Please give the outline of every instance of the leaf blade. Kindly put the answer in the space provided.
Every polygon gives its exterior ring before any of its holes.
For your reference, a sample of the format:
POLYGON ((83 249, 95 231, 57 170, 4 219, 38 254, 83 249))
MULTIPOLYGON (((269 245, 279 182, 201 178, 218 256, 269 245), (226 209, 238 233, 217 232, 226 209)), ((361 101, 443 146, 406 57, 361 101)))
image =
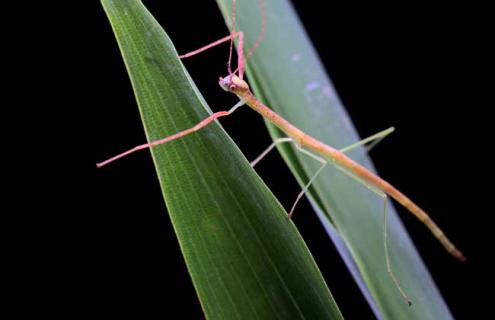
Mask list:
MULTIPOLYGON (((316 181, 310 198, 313 206, 325 213, 347 245, 374 300, 368 300, 373 310, 376 303, 381 313, 375 312, 376 316, 394 319, 452 319, 450 312, 405 230, 393 207, 389 204, 389 235, 393 242, 389 245, 394 270, 401 284, 413 300, 414 308, 409 308, 401 298, 386 270, 382 235, 383 201, 358 184, 336 170, 326 169, 316 181)), ((294 11, 287 0, 267 0, 264 7, 268 18, 265 37, 246 67, 251 85, 256 95, 275 111, 307 133, 338 149, 360 140, 336 92, 294 11)), ((246 49, 252 45, 261 28, 259 9, 253 1, 237 0, 237 30, 243 31, 246 49)), ((297 152, 288 143, 278 147, 283 157, 300 184, 304 185, 318 168, 319 164, 297 152)), ((363 148, 358 148, 349 153, 351 157, 372 170, 373 166, 363 148)), ((230 21, 231 0, 217 0, 226 21, 230 21)), ((280 137, 280 131, 267 122, 269 131, 273 138, 280 137)), ((362 283, 361 277, 354 275, 357 282, 362 283)))
MULTIPOLYGON (((168 144, 155 147, 151 151, 171 220, 204 311, 208 318, 219 319, 314 318, 341 319, 340 313, 319 271, 302 239, 283 209, 218 123, 214 123, 201 131, 168 144)), ((101 0, 115 34, 131 79, 148 140, 155 140, 192 126, 207 116, 211 112, 181 63, 169 38, 139 1, 123 1, 101 0)))

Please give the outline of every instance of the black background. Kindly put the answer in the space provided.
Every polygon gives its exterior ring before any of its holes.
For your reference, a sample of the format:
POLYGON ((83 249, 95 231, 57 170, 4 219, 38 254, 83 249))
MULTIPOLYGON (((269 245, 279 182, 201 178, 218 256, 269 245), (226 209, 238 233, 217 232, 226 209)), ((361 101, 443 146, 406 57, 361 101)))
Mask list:
MULTIPOLYGON (((449 236, 467 254, 468 262, 463 264, 451 258, 421 224, 400 208, 400 214, 455 317, 464 320, 481 314, 485 299, 491 294, 481 291, 490 274, 483 274, 479 268, 490 253, 482 247, 492 241, 479 227, 487 223, 493 209, 483 204, 492 187, 482 184, 489 172, 491 144, 483 141, 489 134, 486 111, 491 105, 481 98, 489 85, 483 81, 484 70, 485 22, 481 9, 445 5, 417 4, 364 6, 360 4, 338 5, 329 3, 323 8, 320 2, 293 0, 295 6, 361 136, 367 136, 390 126, 396 126, 396 132, 380 144, 371 155, 381 175, 426 208, 449 236)), ((190 319, 202 318, 202 313, 169 220, 149 153, 143 152, 96 171, 96 202, 93 228, 101 235, 94 267, 98 274, 95 299, 108 315, 135 315, 141 318, 152 317, 190 319)), ((94 99, 90 110, 94 134, 94 163, 145 141, 132 90, 115 40, 102 8, 97 4, 94 25, 94 73, 91 89, 94 99)), ((372 314, 306 201, 302 201, 294 219, 324 275, 333 275, 328 284, 345 317, 349 319, 372 319, 372 314)), ((226 35, 227 31, 214 1, 175 2, 171 7, 168 1, 143 1, 171 37, 179 53, 185 53, 226 35)), ((225 45, 191 59, 184 63, 214 112, 226 109, 236 101, 217 86, 217 78, 224 74, 228 49, 225 45)), ((248 157, 252 159, 271 142, 260 116, 246 109, 221 122, 248 157)), ((257 170, 283 204, 289 207, 300 189, 276 151, 260 164, 257 170)))

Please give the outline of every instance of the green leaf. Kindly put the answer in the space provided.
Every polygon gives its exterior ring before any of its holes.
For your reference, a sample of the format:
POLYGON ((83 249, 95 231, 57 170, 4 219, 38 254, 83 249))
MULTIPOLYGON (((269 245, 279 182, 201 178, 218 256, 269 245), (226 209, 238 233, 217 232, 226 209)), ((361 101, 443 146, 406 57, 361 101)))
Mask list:
MULTIPOLYGON (((287 214, 218 123, 213 124, 186 137, 152 149, 153 158, 169 213, 191 276, 206 316, 211 319, 341 319, 340 313, 308 249, 287 214)), ((150 14, 139 1, 125 0, 103 0, 102 3, 110 21, 122 53, 137 100, 148 140, 156 140, 192 126, 212 113, 181 63, 169 38, 150 14)))
MULTIPOLYGON (((401 284, 414 303, 410 308, 402 299, 386 269, 383 245, 383 200, 356 181, 351 179, 334 168, 327 168, 316 180, 311 191, 311 201, 323 223, 330 221, 347 246, 348 250, 339 249, 352 272, 355 263, 359 271, 353 270, 356 281, 363 286, 363 292, 371 292, 370 304, 379 308, 374 310, 377 316, 389 319, 448 319, 452 317, 445 303, 392 206, 388 206, 389 210, 390 250, 392 266, 401 284)), ((247 66, 249 79, 256 95, 275 111, 307 133, 336 148, 342 148, 360 140, 330 81, 289 1, 285 0, 266 0, 265 8, 267 17, 266 34, 261 44, 247 66)), ((256 1, 237 0, 237 31, 244 31, 246 50, 252 45, 261 28, 260 10, 256 1)), ((291 145, 285 144, 278 148, 300 184, 304 184, 319 167, 319 163, 297 151, 291 145)), ((362 147, 349 152, 350 156, 370 169, 374 170, 371 162, 362 147)), ((226 21, 230 22, 232 0, 217 0, 226 21)), ((273 138, 281 136, 281 131, 268 124, 269 130, 273 138)))

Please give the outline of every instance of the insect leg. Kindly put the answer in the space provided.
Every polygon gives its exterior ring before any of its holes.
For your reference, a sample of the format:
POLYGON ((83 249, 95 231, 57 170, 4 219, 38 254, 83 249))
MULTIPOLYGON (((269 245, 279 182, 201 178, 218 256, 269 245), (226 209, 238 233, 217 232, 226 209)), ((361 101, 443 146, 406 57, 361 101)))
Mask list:
MULTIPOLYGON (((370 190, 375 193, 384 200, 384 215, 383 236, 383 240, 385 255, 385 259, 387 271, 392 280, 400 293, 401 296, 410 307, 412 304, 411 300, 405 292, 401 286, 398 279, 392 269, 388 246, 388 197, 386 193, 379 189, 371 185, 362 179, 351 172, 340 166, 334 162, 335 167, 345 173, 349 176, 363 185, 370 190)), ((368 140, 367 142, 371 140, 379 141, 391 132, 392 132, 393 128, 390 128, 392 131, 386 133, 387 130, 384 131, 361 141, 348 147, 344 148, 346 152, 347 151, 352 150, 351 149, 363 144, 362 141, 368 140)))
POLYGON ((394 273, 392 269, 391 262, 389 254, 388 245, 388 202, 387 195, 383 193, 384 205, 384 214, 383 235, 383 239, 385 255, 386 265, 387 271, 401 295, 408 305, 411 306, 412 302, 401 286, 398 279, 394 273))
POLYGON ((250 163, 252 167, 253 167, 260 161, 272 150, 278 145, 282 143, 288 142, 292 142, 293 141, 292 138, 285 137, 283 138, 278 138, 274 140, 270 146, 266 149, 254 160, 250 163))
MULTIPOLYGON (((324 159, 300 147, 299 145, 295 144, 298 149, 302 152, 320 162, 322 165, 304 187, 297 197, 289 213, 289 217, 291 217, 297 204, 321 171, 322 171, 328 162, 324 159)), ((359 146, 364 145, 371 142, 374 146, 375 145, 384 138, 395 130, 391 127, 378 133, 364 139, 340 150, 342 152, 346 152, 351 150, 359 146)), ((293 142, 292 138, 285 137, 283 138, 279 138, 274 140, 270 146, 264 151, 254 160, 250 163, 253 167, 261 160, 272 150, 278 145, 282 143, 289 142, 293 142)), ((363 184, 381 196, 385 194, 383 192, 373 187, 366 183, 363 184)), ((344 172, 349 175, 363 183, 361 179, 349 172, 350 171, 345 170, 344 172)), ((341 167, 337 166, 339 169, 343 169, 341 167)))
MULTIPOLYGON (((387 272, 400 293, 401 296, 410 307, 412 304, 411 300, 402 288, 398 279, 393 271, 389 254, 388 243, 388 196, 383 192, 345 169, 340 167, 337 163, 333 162, 336 168, 342 170, 351 177, 356 180, 375 193, 384 200, 384 216, 383 239, 387 272)), ((328 162, 324 159, 296 145, 300 151, 321 162, 322 166, 320 167, 309 181, 298 196, 288 216, 291 217, 295 208, 295 207, 300 199, 308 189, 320 172, 324 169, 328 162)), ((345 151, 349 151, 356 147, 367 143, 371 141, 379 141, 392 132, 394 128, 390 128, 345 148, 345 151)))
POLYGON ((367 148, 368 153, 375 146, 387 136, 393 132, 394 132, 395 128, 391 127, 387 129, 379 132, 360 141, 339 150, 340 151, 344 153, 362 145, 366 145, 369 143, 368 147, 367 148))
POLYGON ((318 175, 321 173, 328 163, 325 159, 318 156, 314 154, 309 151, 302 148, 298 145, 296 144, 297 149, 303 153, 307 155, 320 162, 322 164, 321 165, 315 173, 310 179, 307 184, 306 184, 298 195, 296 199, 289 212, 288 217, 291 218, 296 207, 296 206, 302 197, 307 191, 318 175))
POLYGON ((106 160, 96 164, 97 167, 100 168, 108 164, 126 156, 140 150, 151 148, 159 145, 167 143, 195 132, 206 126, 218 118, 230 115, 238 108, 244 105, 244 101, 241 100, 233 107, 230 110, 217 112, 212 114, 208 117, 204 119, 194 126, 190 128, 186 129, 174 134, 161 139, 140 145, 119 154, 106 160))
POLYGON ((214 47, 231 40, 240 35, 243 32, 235 32, 233 33, 209 44, 197 49, 182 55, 179 55, 179 58, 182 59, 188 58, 198 54, 207 50, 214 47))

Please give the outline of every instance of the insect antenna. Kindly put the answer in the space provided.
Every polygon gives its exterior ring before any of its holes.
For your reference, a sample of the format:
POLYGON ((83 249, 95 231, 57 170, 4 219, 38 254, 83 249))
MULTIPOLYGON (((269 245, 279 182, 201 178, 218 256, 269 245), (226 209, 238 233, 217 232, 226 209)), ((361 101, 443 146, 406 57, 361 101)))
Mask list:
MULTIPOLYGON (((240 33, 237 53, 238 57, 238 63, 237 67, 233 72, 231 67, 233 51, 234 43, 234 37, 231 38, 230 49, 228 63, 228 74, 231 75, 236 73, 240 79, 243 79, 244 72, 246 63, 252 56, 263 40, 266 33, 266 28, 267 22, 265 0, 258 0, 258 3, 261 20, 261 28, 260 32, 255 40, 253 44, 248 51, 247 55, 244 56, 243 46, 243 36, 241 31, 240 33)), ((236 28, 236 0, 232 0, 231 28, 231 34, 233 35, 237 33, 236 28)))
MULTIPOLYGON (((232 8, 231 19, 230 23, 231 35, 233 35, 236 33, 236 0, 232 0, 232 8)), ((232 72, 231 66, 233 53, 234 41, 234 37, 232 36, 230 42, 229 56, 227 64, 228 74, 230 75, 234 74, 232 72)), ((235 70, 234 73, 236 72, 235 70)))

